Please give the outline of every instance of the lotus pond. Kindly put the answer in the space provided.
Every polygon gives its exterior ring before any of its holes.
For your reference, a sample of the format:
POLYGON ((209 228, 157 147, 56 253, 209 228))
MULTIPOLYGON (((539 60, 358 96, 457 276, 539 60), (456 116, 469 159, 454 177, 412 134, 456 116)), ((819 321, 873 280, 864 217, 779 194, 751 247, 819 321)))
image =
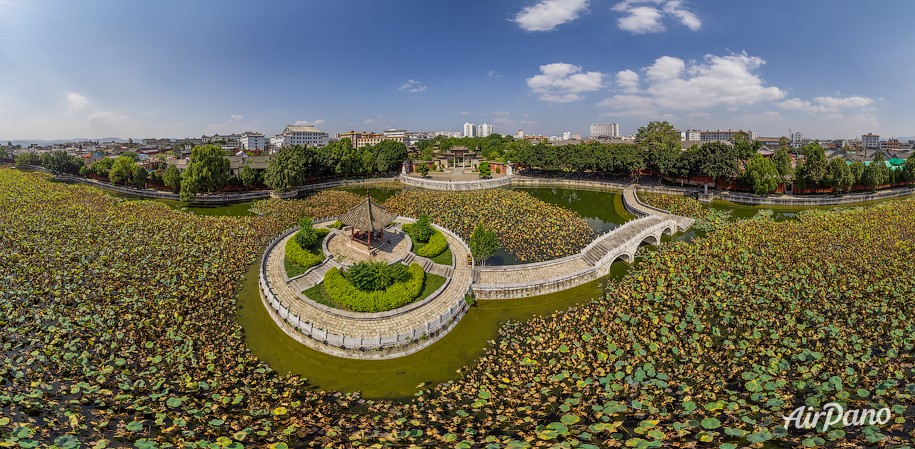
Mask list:
POLYGON ((242 280, 264 245, 305 213, 320 217, 337 214, 360 197, 344 192, 326 192, 295 202, 272 200, 255 203, 259 217, 212 217, 184 214, 150 201, 118 202, 90 187, 52 184, 35 175, 0 169, 0 341, 5 355, 0 360, 0 441, 4 446, 261 447, 550 447, 722 447, 907 447, 915 436, 915 317, 911 316, 915 287, 911 261, 915 256, 915 200, 890 201, 865 208, 805 212, 780 223, 768 217, 725 223, 689 244, 677 242, 662 246, 608 287, 556 306, 561 312, 502 323, 473 362, 448 382, 422 385, 409 401, 365 400, 357 395, 325 392, 299 377, 279 375, 252 352, 236 316, 242 280), (832 401, 848 409, 889 408, 893 418, 884 425, 784 430, 782 418, 800 405, 819 408, 832 401))

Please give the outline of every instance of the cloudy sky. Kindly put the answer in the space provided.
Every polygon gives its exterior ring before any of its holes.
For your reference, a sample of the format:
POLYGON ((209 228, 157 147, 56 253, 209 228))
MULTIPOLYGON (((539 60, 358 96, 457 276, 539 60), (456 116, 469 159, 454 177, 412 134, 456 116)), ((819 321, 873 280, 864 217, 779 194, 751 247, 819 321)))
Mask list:
POLYGON ((246 1, 0 0, 0 139, 50 139, 84 137, 180 137, 253 130, 275 135, 287 124, 311 123, 331 133, 349 130, 461 130, 464 121, 494 124, 497 133, 559 134, 563 131, 586 134, 589 122, 619 122, 625 135, 652 119, 668 120, 680 129, 751 129, 765 136, 785 136, 791 128, 813 138, 851 137, 872 131, 887 136, 915 136, 915 57, 910 23, 915 11, 912 0, 859 1, 837 0, 698 1, 664 0, 406 0, 246 1))

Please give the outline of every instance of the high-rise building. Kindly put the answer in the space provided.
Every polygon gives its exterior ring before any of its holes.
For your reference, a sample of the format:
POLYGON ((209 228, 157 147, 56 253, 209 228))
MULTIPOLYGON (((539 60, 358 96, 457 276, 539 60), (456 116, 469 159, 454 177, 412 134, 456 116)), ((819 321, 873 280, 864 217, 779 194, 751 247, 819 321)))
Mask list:
POLYGON ((566 131, 562 133, 562 140, 571 140, 572 133, 570 131, 566 131))
POLYGON ((523 139, 525 138, 525 134, 523 130, 518 130, 515 135, 515 138, 519 140, 523 139))
POLYGON ((590 126, 589 138, 599 139, 604 138, 604 139, 615 138, 619 137, 619 125, 615 123, 604 124, 600 123, 592 123, 590 126))
POLYGON ((862 135, 861 139, 863 148, 880 149, 880 136, 872 133, 867 133, 869 134, 862 135))
POLYGON ((478 131, 478 137, 487 137, 492 134, 493 130, 493 126, 486 123, 484 123, 479 126, 478 131))
POLYGON ((464 124, 463 135, 465 137, 476 137, 477 132, 476 125, 471 123, 466 123, 464 124))
POLYGON ((743 134, 751 140, 755 140, 757 137, 757 133, 747 130, 717 130, 713 131, 709 130, 707 131, 701 131, 699 140, 703 142, 724 141, 733 140, 739 134, 743 134))

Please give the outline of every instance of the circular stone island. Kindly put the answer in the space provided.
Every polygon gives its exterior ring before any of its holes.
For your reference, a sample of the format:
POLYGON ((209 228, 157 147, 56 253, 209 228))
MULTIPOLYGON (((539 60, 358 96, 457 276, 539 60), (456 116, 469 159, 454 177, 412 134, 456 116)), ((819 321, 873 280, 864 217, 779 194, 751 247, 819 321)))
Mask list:
POLYGON ((358 240, 358 231, 348 225, 336 230, 330 227, 335 219, 324 220, 314 225, 330 230, 321 245, 325 258, 323 262, 292 278, 288 277, 285 267, 285 249, 287 241, 294 238, 298 228, 293 228, 272 242, 264 253, 259 274, 262 301, 273 319, 286 334, 310 348, 336 356, 358 359, 388 359, 407 355, 423 349, 448 333, 466 313, 468 306, 464 298, 470 289, 473 267, 466 264, 470 251, 465 242, 449 230, 433 224, 433 228, 442 233, 452 254, 451 266, 416 255, 413 251, 413 242, 403 230, 402 225, 415 222, 412 218, 396 217, 385 229, 371 235, 374 240, 370 246, 358 240), (444 277, 444 283, 436 290, 396 309, 375 313, 359 312, 328 306, 308 297, 305 292, 323 282, 326 273, 334 268, 344 269, 363 261, 410 265, 415 263, 424 270, 427 281, 430 274, 444 277))

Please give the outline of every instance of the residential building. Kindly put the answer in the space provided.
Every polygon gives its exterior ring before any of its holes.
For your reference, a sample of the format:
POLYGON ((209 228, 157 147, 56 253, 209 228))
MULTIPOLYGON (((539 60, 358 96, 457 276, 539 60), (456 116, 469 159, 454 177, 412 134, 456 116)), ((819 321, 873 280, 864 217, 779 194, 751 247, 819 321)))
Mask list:
POLYGON ((485 123, 484 123, 479 126, 478 131, 478 137, 487 137, 492 134, 493 130, 493 126, 489 124, 485 123))
POLYGON ((589 130, 589 137, 593 139, 610 139, 619 137, 619 125, 616 123, 591 123, 589 130))
POLYGON ((912 144, 903 143, 898 140, 899 139, 891 138, 887 140, 880 142, 880 148, 886 150, 907 150, 912 148, 912 144))
POLYGON ((700 131, 696 130, 688 130, 686 131, 681 131, 680 133, 681 141, 688 142, 696 142, 700 141, 700 131))
POLYGON ((351 131, 344 133, 339 133, 335 136, 339 141, 345 138, 350 139, 353 148, 361 148, 366 146, 375 145, 385 140, 385 135, 380 133, 366 132, 367 131, 360 132, 351 131))
POLYGON ((572 136, 572 134, 570 131, 566 131, 562 133, 561 141, 562 140, 571 140, 572 136))
POLYGON ((294 145, 306 145, 310 147, 322 147, 328 145, 329 141, 329 134, 313 126, 302 126, 288 125, 283 132, 271 138, 270 141, 272 147, 277 148, 294 145))
POLYGON ((400 142, 406 145, 410 145, 410 138, 409 133, 405 130, 389 129, 383 132, 384 140, 391 140, 400 142))
POLYGON ((523 130, 518 130, 515 134, 515 138, 518 140, 524 139, 525 138, 525 134, 523 130))
POLYGON ((476 125, 471 123, 466 123, 464 124, 463 133, 463 137, 475 137, 477 136, 477 132, 476 125))
POLYGON ((264 150, 267 143, 265 136, 262 133, 249 131, 242 134, 239 138, 241 149, 247 151, 264 150))
POLYGON ((880 149, 880 136, 872 133, 868 133, 861 136, 862 146, 866 149, 880 149))
POLYGON ((714 131, 708 130, 699 132, 700 136, 699 140, 703 142, 724 141, 734 140, 736 135, 741 133, 744 134, 752 140, 755 140, 757 137, 756 133, 748 130, 716 130, 714 131))
POLYGON ((234 148, 239 148, 241 145, 240 141, 241 135, 237 134, 221 135, 215 134, 212 136, 208 136, 204 135, 200 138, 203 144, 211 144, 218 145, 225 149, 234 148))

